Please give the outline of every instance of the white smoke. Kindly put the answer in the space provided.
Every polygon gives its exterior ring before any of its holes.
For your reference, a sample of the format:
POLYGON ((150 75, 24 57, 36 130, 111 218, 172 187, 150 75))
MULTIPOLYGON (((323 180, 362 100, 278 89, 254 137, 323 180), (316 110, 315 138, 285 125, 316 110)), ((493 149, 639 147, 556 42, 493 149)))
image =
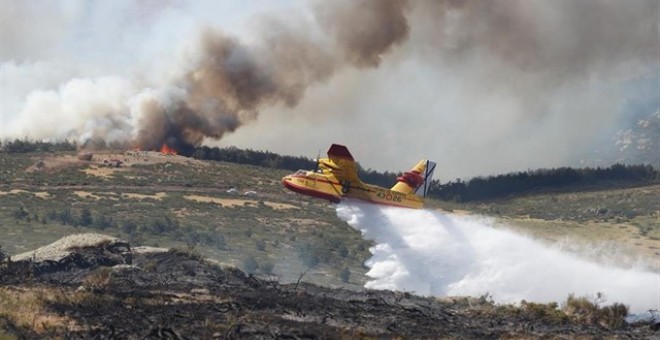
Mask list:
MULTIPOLYGON (((645 117, 644 106, 657 107, 656 85, 658 66, 658 1, 575 0, 511 0, 472 2, 444 0, 414 1, 233 1, 88 1, 4 0, 0 2, 0 139, 24 138, 85 140, 91 136, 120 141, 154 125, 145 112, 160 111, 160 123, 175 122, 198 131, 225 121, 213 114, 235 106, 235 90, 255 89, 257 94, 239 95, 241 99, 253 99, 229 122, 227 131, 206 131, 192 141, 267 150, 285 154, 307 155, 336 141, 349 146, 365 168, 400 171, 426 156, 446 165, 437 176, 443 180, 534 168, 574 165, 608 135, 625 127, 630 118, 645 117), (241 84, 245 78, 200 77, 208 82, 232 85, 221 89, 194 86, 198 67, 213 75, 214 65, 235 66, 233 62, 216 64, 228 55, 246 57, 244 66, 256 66, 253 80, 267 80, 265 87, 241 84), (203 47, 204 33, 216 30, 237 54, 223 54, 203 47), (193 112, 203 112, 202 120, 179 119, 190 115, 174 114, 195 90, 203 90, 204 96, 194 96, 193 112)), ((175 124, 161 125, 167 132, 175 124)))
POLYGON ((516 303, 522 300, 541 302, 562 302, 571 293, 581 296, 592 296, 599 292, 604 294, 608 303, 619 302, 630 306, 631 312, 642 312, 651 309, 660 309, 660 267, 657 273, 636 269, 626 269, 594 263, 543 245, 531 239, 506 230, 493 229, 493 221, 486 218, 463 216, 429 211, 378 206, 350 201, 338 205, 337 214, 354 228, 361 231, 364 238, 374 240, 376 245, 370 249, 373 256, 365 263, 370 269, 367 274, 371 279, 364 287, 369 288, 408 291, 423 295, 446 296, 480 296, 487 293, 492 295, 495 301, 505 303, 516 303))

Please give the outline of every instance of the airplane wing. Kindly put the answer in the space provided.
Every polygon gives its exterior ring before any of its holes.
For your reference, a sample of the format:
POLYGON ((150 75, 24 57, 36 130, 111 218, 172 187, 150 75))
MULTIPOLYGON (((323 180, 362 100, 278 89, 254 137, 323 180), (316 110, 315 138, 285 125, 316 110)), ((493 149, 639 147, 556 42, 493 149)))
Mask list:
POLYGON ((327 153, 328 155, 328 161, 321 162, 325 168, 336 177, 339 182, 348 181, 352 183, 357 183, 359 180, 356 165, 353 157, 345 146, 336 144, 332 144, 327 153))

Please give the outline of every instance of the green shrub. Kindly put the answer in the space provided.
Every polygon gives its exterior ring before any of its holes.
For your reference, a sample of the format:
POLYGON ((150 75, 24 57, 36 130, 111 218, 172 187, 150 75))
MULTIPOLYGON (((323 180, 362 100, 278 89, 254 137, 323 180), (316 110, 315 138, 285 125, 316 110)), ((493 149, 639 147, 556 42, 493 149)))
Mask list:
POLYGON ((93 220, 91 212, 88 208, 83 208, 80 213, 80 215, 78 223, 82 226, 90 226, 93 222, 93 220))
POLYGON ((351 272, 350 274, 348 267, 345 267, 340 271, 339 276, 342 282, 346 283, 349 282, 351 272))
POLYGON ((264 240, 255 240, 255 246, 257 250, 261 251, 265 251, 265 249, 266 245, 264 240))
POLYGON ((12 214, 16 221, 25 220, 29 215, 29 214, 22 205, 19 207, 11 213, 12 214))
POLYGON ((223 234, 217 233, 214 238, 213 243, 217 249, 221 250, 225 250, 227 249, 227 245, 225 236, 223 234))
POLYGON ((273 263, 269 261, 262 262, 264 263, 259 264, 259 268, 262 273, 267 274, 269 275, 273 273, 274 265, 273 263))
POLYGON ((316 247, 309 243, 306 243, 298 247, 298 255, 301 260, 306 267, 311 268, 317 266, 320 262, 319 251, 318 247, 316 247))
POLYGON ((259 268, 259 266, 256 260, 253 256, 249 256, 243 260, 242 266, 244 271, 249 274, 255 274, 259 268))
POLYGON ((92 226, 97 228, 98 229, 102 230, 110 228, 114 226, 114 222, 113 222, 112 218, 108 217, 102 214, 95 219, 94 220, 92 226))
POLYGON ((73 224, 74 220, 70 208, 66 207, 56 215, 62 225, 73 224))
POLYGON ((138 227, 136 223, 131 220, 125 220, 122 226, 122 230, 127 234, 129 235, 133 235, 137 230, 138 227))
POLYGON ((341 257, 347 257, 349 253, 348 249, 342 244, 339 248, 338 252, 341 257))

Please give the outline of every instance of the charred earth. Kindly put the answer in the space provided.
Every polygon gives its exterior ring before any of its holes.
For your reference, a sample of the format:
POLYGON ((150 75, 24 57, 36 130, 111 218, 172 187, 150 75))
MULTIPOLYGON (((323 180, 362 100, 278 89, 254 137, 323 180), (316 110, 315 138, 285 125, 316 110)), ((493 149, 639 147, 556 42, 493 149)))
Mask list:
POLYGON ((615 326, 579 321, 550 306, 524 303, 519 307, 494 305, 488 298, 455 298, 442 300, 389 291, 354 291, 321 287, 303 282, 283 285, 273 281, 248 275, 237 269, 221 267, 189 251, 184 250, 136 247, 114 237, 96 234, 81 234, 66 237, 50 245, 28 253, 5 258, 0 269, 0 338, 14 339, 43 338, 150 339, 225 338, 302 338, 306 339, 327 338, 555 338, 645 338, 657 336, 652 327, 622 324, 615 326))

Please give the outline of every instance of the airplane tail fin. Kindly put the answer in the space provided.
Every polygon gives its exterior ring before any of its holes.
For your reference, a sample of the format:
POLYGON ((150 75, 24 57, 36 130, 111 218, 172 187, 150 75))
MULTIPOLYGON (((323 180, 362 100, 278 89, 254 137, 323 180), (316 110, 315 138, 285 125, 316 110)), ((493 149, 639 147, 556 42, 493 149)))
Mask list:
POLYGON ((433 175, 437 163, 425 159, 422 160, 414 167, 409 171, 397 178, 397 183, 390 190, 407 194, 412 193, 422 197, 426 197, 433 175))

